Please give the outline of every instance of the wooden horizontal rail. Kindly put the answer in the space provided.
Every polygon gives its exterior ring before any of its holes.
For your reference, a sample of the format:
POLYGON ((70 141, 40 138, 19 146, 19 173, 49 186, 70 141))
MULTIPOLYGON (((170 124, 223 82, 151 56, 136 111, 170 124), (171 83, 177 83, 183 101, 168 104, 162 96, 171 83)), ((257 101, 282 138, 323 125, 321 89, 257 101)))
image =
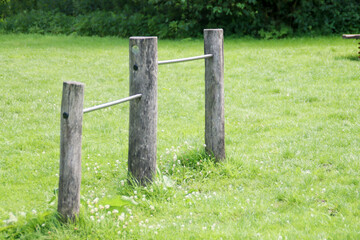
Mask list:
POLYGON ((93 107, 87 108, 83 110, 83 113, 85 113, 97 110, 108 107, 115 105, 132 100, 138 98, 139 98, 143 95, 141 94, 137 94, 135 95, 130 96, 126 98, 125 98, 110 102, 99 105, 93 107))
POLYGON ((192 61, 201 59, 210 58, 214 56, 211 54, 206 54, 204 55, 198 56, 185 58, 177 59, 170 60, 158 61, 158 65, 168 64, 175 63, 190 61, 192 61))

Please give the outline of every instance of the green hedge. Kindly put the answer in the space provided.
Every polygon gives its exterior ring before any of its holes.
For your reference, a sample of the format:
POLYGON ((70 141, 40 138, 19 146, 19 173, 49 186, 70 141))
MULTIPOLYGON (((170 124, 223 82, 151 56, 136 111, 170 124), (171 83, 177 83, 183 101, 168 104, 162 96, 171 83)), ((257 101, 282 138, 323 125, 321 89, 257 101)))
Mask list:
POLYGON ((246 35, 265 38, 278 38, 291 35, 306 34, 318 35, 323 34, 355 33, 360 31, 360 5, 357 0, 266 0, 260 1, 252 0, 152 0, 29 0, 0 0, 0 29, 5 32, 44 33, 54 33, 88 35, 128 37, 132 35, 154 35, 166 38, 197 37, 202 34, 202 28, 223 28, 226 35, 233 35, 242 36, 246 35))

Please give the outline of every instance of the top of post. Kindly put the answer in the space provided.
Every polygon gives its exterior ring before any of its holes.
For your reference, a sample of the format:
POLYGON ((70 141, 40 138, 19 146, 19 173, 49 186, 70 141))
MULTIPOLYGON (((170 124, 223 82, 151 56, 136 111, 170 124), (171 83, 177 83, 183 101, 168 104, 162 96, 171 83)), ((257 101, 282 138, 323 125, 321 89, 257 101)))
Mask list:
POLYGON ((134 40, 149 39, 157 39, 157 37, 155 36, 133 36, 129 38, 131 39, 129 40, 133 39, 134 40))
POLYGON ((204 32, 211 31, 216 31, 223 32, 223 29, 221 28, 217 29, 204 29, 204 32))
POLYGON ((63 85, 73 85, 80 86, 84 86, 84 83, 72 81, 65 81, 64 80, 63 85))

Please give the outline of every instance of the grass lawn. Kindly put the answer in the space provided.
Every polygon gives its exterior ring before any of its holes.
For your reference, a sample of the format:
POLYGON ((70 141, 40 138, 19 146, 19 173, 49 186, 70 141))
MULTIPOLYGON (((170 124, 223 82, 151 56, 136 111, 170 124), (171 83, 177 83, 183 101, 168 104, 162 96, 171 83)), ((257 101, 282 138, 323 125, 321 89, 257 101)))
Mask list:
MULTIPOLYGON (((115 38, 28 35, 0 35, 0 218, 0 238, 55 239, 360 239, 360 74, 356 51, 356 40, 344 40, 339 37, 302 38, 278 40, 225 39, 225 80, 226 160, 222 163, 215 163, 204 154, 204 62, 200 61, 159 66, 158 91, 158 177, 156 183, 146 188, 127 185, 128 103, 84 115, 82 157, 81 214, 77 224, 62 224, 56 221, 54 191, 58 186, 60 131, 60 107, 63 81, 77 81, 85 83, 85 97, 84 108, 128 96, 128 40, 115 38)), ((158 44, 158 60, 164 60, 203 54, 203 40, 160 40, 158 44)))

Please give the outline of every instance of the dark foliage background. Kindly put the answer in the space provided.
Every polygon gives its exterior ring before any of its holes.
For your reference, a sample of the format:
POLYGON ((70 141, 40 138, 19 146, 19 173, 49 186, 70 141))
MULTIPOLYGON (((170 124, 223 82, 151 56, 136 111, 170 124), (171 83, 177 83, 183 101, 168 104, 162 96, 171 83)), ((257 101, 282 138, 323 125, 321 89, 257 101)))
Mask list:
POLYGON ((140 0, 0 0, 0 31, 8 32, 70 34, 127 37, 134 35, 154 35, 164 38, 173 38, 196 37, 202 34, 202 28, 223 28, 226 35, 247 36, 266 38, 278 38, 296 35, 321 35, 360 32, 360 0, 266 0, 260 1, 252 0, 140 0))

